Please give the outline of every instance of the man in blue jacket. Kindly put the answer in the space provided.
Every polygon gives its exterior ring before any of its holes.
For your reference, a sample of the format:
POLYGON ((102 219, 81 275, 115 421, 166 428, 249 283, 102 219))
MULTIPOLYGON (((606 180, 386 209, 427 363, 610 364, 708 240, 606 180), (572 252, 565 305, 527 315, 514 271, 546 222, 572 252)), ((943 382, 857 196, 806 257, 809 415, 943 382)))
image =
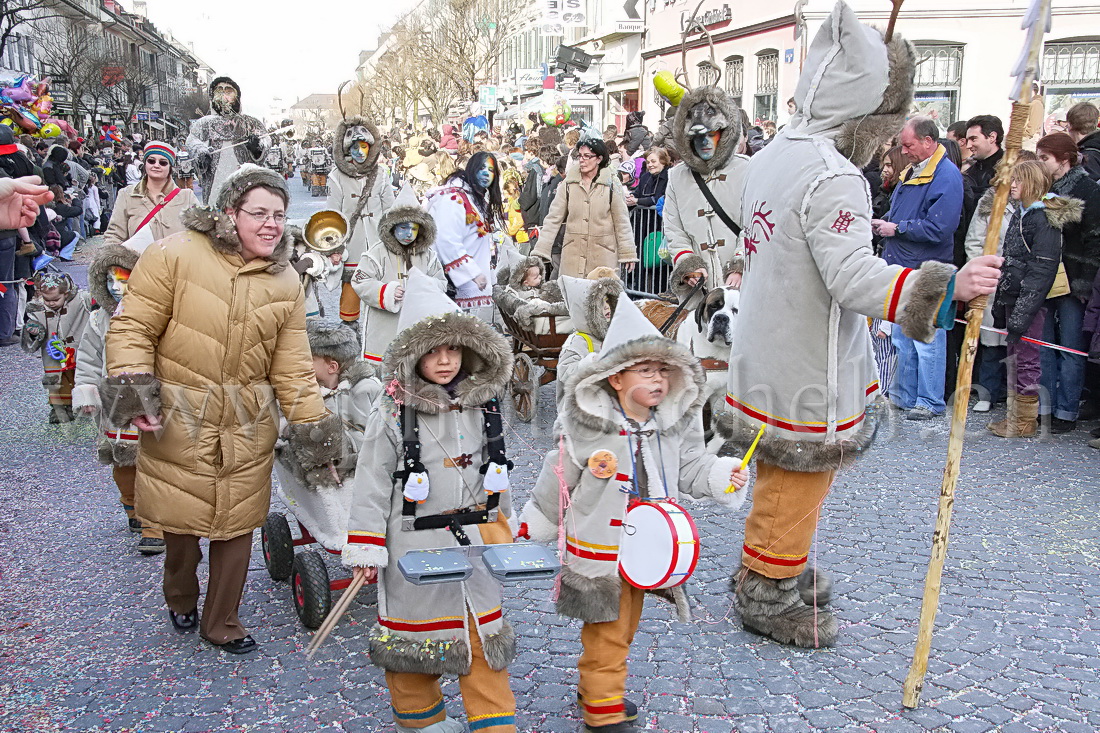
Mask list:
MULTIPOLYGON (((959 225, 963 203, 963 182, 960 170, 947 158, 945 148, 936 141, 939 133, 936 123, 927 117, 914 117, 907 122, 899 137, 903 153, 911 165, 902 173, 902 182, 896 186, 886 220, 872 220, 873 231, 884 238, 883 258, 889 263, 914 268, 929 260, 952 263, 954 234, 959 225)), ((944 380, 946 361, 946 331, 939 330, 931 343, 926 344, 909 338, 899 329, 893 329, 892 340, 898 355, 897 374, 890 388, 890 397, 896 406, 909 411, 907 417, 912 420, 925 420, 945 413, 944 380)))

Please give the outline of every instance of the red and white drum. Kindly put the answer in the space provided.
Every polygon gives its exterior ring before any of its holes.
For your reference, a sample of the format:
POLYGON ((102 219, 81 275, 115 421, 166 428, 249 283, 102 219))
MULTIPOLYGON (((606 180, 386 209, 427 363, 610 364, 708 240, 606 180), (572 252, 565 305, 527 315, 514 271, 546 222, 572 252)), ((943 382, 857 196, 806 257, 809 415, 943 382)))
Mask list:
POLYGON ((624 579, 633 586, 643 589, 663 589, 675 587, 687 581, 696 567, 700 551, 699 536, 695 523, 687 512, 674 501, 664 499, 634 502, 629 508, 624 519, 619 551, 619 570, 624 579))

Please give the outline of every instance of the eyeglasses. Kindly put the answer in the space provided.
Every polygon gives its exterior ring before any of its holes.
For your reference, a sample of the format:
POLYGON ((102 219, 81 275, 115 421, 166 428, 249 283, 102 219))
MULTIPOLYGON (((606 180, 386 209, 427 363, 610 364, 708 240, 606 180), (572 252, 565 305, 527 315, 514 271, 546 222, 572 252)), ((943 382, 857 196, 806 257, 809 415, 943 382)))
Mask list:
POLYGON ((146 163, 156 166, 170 166, 170 162, 166 159, 158 156, 152 156, 146 159, 146 163))
POLYGON ((583 154, 578 154, 578 159, 589 160, 600 159, 598 158, 602 157, 594 154, 585 154, 581 153, 583 154))
POLYGON ((673 367, 665 366, 656 368, 652 367, 645 367, 634 369, 624 369, 620 371, 637 373, 646 379, 650 379, 656 376, 666 379, 670 378, 674 371, 673 367))
POLYGON ((264 224, 269 220, 279 225, 284 224, 287 218, 284 213, 269 214, 265 212, 255 212, 239 209, 240 212, 248 216, 259 224, 264 224))

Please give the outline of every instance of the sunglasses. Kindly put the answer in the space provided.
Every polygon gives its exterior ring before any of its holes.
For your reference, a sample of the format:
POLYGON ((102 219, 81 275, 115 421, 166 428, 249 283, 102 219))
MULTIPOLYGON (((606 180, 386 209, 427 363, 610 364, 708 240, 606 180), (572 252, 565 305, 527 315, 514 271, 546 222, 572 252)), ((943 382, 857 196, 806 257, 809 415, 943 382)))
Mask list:
POLYGON ((171 164, 169 160, 160 156, 151 156, 146 159, 146 163, 156 166, 170 166, 171 164))

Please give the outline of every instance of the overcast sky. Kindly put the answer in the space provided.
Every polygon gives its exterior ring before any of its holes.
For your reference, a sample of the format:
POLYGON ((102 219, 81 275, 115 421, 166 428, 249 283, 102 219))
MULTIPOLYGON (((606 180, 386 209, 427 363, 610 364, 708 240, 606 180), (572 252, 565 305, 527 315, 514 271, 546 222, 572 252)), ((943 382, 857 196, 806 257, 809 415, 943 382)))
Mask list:
MULTIPOLYGON (((243 106, 246 112, 262 118, 274 97, 282 98, 287 106, 312 93, 335 93, 340 82, 353 77, 360 51, 374 48, 380 28, 388 27, 415 0, 360 0, 354 3, 331 0, 270 0, 262 3, 254 0, 147 0, 149 19, 162 31, 169 31, 182 42, 193 42, 196 53, 220 75, 230 76, 241 85, 243 106)), ((127 11, 133 11, 133 0, 120 0, 127 11)))

